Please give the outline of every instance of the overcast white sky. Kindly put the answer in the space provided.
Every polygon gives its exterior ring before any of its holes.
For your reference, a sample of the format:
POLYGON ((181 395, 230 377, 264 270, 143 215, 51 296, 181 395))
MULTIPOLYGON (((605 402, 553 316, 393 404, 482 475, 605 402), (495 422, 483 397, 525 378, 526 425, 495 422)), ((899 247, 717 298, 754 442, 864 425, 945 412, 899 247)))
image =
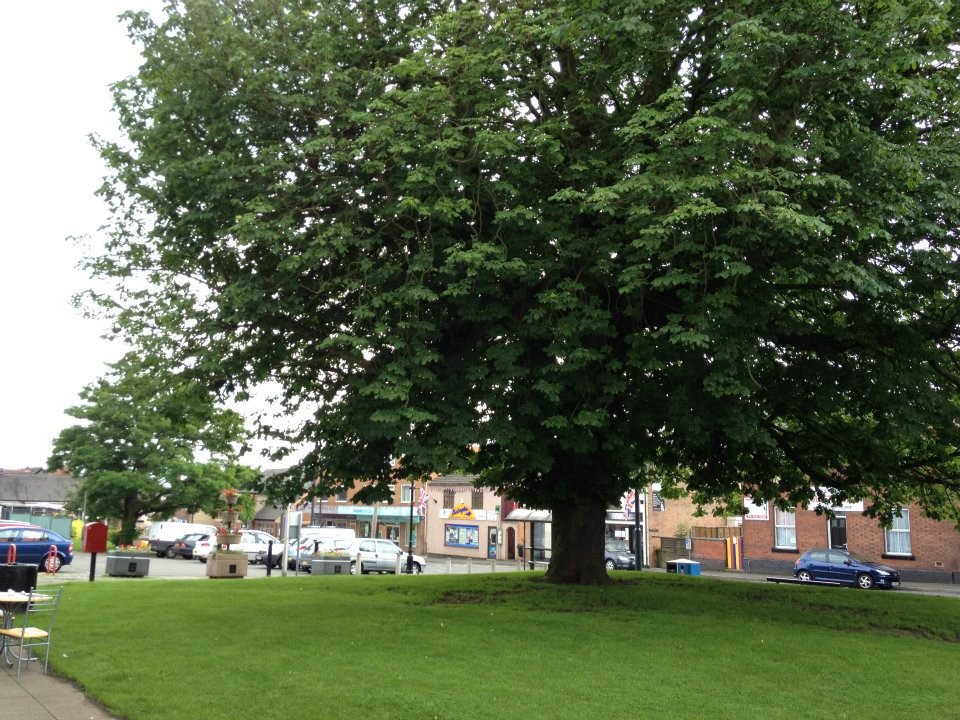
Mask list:
POLYGON ((71 304, 72 295, 90 285, 87 277, 75 267, 85 251, 67 241, 69 235, 88 235, 90 243, 99 243, 97 229, 106 219, 105 205, 93 195, 105 172, 87 137, 91 132, 115 138, 117 126, 110 112, 109 84, 135 72, 140 58, 116 17, 126 9, 160 9, 160 0, 49 0, 42 2, 0 0, 0 66, 3 80, 0 131, 3 147, 0 169, 0 469, 45 465, 54 439, 61 429, 76 422, 62 411, 78 403, 80 390, 106 372, 105 363, 117 359, 122 351, 100 339, 105 326, 84 318, 71 304))

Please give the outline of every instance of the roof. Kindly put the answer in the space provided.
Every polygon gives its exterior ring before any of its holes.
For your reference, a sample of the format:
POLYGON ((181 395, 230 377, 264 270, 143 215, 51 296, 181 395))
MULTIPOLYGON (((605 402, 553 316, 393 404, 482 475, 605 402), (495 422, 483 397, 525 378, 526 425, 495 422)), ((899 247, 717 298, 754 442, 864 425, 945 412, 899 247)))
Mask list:
POLYGON ((79 483, 79 479, 65 474, 46 473, 38 469, 28 469, 11 471, 0 470, 0 503, 9 504, 50 503, 64 503, 72 497, 79 483))
POLYGON ((284 510, 282 507, 267 505, 260 509, 254 516, 254 520, 265 521, 271 521, 276 520, 282 517, 284 510))

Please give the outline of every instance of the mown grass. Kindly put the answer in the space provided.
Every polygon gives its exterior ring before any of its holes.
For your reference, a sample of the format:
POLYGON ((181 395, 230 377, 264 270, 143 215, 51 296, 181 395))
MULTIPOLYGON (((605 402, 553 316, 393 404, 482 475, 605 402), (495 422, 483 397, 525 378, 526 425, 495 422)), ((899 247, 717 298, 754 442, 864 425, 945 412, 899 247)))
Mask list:
POLYGON ((51 664, 120 716, 134 720, 377 718, 873 718, 960 717, 960 603, 955 599, 830 588, 766 585, 655 574, 617 574, 614 585, 598 588, 548 586, 531 574, 394 577, 298 577, 211 581, 130 579, 68 585, 59 616, 51 664))

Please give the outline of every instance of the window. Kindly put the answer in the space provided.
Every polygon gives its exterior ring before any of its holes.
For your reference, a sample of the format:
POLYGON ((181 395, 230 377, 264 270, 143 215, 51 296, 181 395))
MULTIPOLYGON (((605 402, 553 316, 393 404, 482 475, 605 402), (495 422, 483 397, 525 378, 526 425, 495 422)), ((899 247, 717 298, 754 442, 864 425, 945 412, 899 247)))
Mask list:
POLYGON ((412 501, 413 495, 412 487, 408 484, 401 485, 401 503, 408 504, 412 501))
POLYGON ((907 510, 901 510, 899 514, 894 515, 892 525, 885 533, 886 552, 890 554, 907 555, 911 555, 911 544, 909 515, 907 510))
POLYGON ((336 494, 336 498, 335 498, 337 502, 346 502, 348 498, 347 497, 347 491, 343 491, 339 492, 336 494))
POLYGON ((476 489, 472 491, 471 507, 475 510, 482 510, 484 507, 484 491, 481 489, 476 489))
POLYGON ((775 547, 780 548, 794 549, 797 547, 796 538, 795 515, 794 511, 787 511, 775 509, 775 547))
POLYGON ((447 489, 443 493, 443 509, 453 509, 455 504, 455 491, 447 489))

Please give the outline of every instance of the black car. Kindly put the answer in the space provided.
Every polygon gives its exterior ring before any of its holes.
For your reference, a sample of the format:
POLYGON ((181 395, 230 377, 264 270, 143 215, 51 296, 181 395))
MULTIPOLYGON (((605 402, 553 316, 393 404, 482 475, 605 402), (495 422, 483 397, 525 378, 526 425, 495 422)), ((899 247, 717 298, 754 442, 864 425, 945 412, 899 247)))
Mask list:
POLYGON ((863 560, 843 549, 815 549, 805 553, 795 562, 794 573, 795 577, 803 582, 812 580, 831 582, 867 589, 875 587, 892 588, 894 584, 900 585, 901 580, 899 572, 891 566, 863 560))
POLYGON ((170 550, 172 553, 171 557, 181 556, 185 559, 192 559, 194 546, 199 538, 204 537, 205 533, 190 533, 175 540, 170 550))
POLYGON ((629 549, 627 543, 622 540, 607 540, 604 547, 605 565, 607 570, 621 569, 636 569, 636 557, 629 549))

